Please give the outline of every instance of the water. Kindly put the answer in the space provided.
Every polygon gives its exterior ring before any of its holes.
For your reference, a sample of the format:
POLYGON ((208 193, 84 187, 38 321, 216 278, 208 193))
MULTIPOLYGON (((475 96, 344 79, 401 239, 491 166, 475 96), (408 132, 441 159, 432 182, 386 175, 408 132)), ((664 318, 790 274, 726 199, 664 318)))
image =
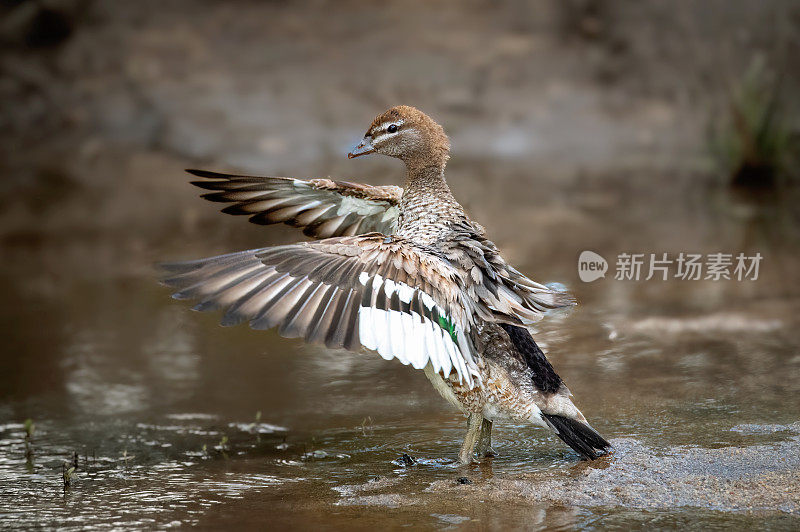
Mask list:
MULTIPOLYGON (((499 457, 464 468, 453 462, 465 430, 465 419, 448 408, 420 373, 373 356, 326 350, 242 327, 218 328, 218 315, 195 314, 153 281, 152 260, 196 257, 301 238, 288 229, 254 227, 209 211, 195 224, 162 227, 157 212, 147 230, 99 229, 76 231, 48 227, 5 236, 0 281, 5 303, 0 311, 4 342, 0 367, 0 519, 2 526, 79 528, 203 526, 211 528, 276 526, 369 528, 405 525, 444 528, 697 528, 763 526, 792 529, 800 525, 800 337, 796 191, 777 197, 744 197, 699 184, 696 176, 624 176, 562 182, 544 180, 533 188, 525 171, 510 168, 487 190, 485 169, 454 166, 450 183, 517 267, 543 282, 562 281, 579 297, 580 309, 545 319, 536 335, 587 417, 618 448, 614 457, 588 465, 544 430, 497 422, 494 438, 499 457), (614 281, 613 259, 621 252, 761 252, 764 257, 759 281, 614 281), (578 281, 575 260, 583 249, 594 250, 612 262, 607 278, 588 285, 578 281), (66 488, 61 472, 77 455, 77 470, 66 488), (30 417, 36 425, 27 454, 23 422, 30 417), (405 453, 415 458, 413 466, 398 460, 405 453)), ((88 208, 90 200, 70 197, 70 209, 88 208)))

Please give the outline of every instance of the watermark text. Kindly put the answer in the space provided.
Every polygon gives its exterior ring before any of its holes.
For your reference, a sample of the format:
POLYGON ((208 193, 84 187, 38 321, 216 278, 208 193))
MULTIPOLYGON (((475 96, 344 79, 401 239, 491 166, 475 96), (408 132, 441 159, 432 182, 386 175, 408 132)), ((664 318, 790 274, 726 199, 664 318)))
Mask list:
MULTIPOLYGON (((620 253, 616 258, 614 280, 642 281, 659 280, 666 281, 670 279, 698 281, 703 280, 719 281, 721 280, 754 281, 758 279, 760 265, 763 257, 759 252, 749 255, 742 253, 704 253, 620 253)), ((588 250, 581 253, 578 260, 578 277, 585 282, 592 282, 606 275, 609 268, 608 262, 599 254, 588 250)))

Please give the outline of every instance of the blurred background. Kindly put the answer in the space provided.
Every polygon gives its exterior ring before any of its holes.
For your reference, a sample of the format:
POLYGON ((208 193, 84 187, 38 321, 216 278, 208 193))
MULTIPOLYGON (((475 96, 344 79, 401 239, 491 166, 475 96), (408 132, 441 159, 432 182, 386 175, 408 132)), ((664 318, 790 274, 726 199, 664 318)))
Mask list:
POLYGON ((1 516, 19 524, 137 526, 262 524, 266 518, 290 525, 384 526, 383 518, 424 526, 525 527, 662 524, 746 525, 767 518, 773 526, 796 526, 800 506, 783 488, 800 489, 795 466, 766 451, 798 455, 800 396, 800 207, 800 4, 789 0, 692 2, 603 0, 468 2, 197 1, 1 0, 0 9, 0 286, 6 299, 0 314, 4 343, 0 361, 0 493, 18 502, 1 516), (605 470, 575 472, 576 456, 539 430, 498 425, 498 459, 469 473, 471 488, 454 488, 459 471, 448 461, 459 444, 464 422, 439 399, 422 374, 376 357, 328 351, 261 332, 217 327, 218 316, 193 314, 156 283, 153 262, 193 258, 303 239, 286 226, 264 228, 220 213, 188 183, 187 167, 306 178, 323 177, 376 184, 402 184, 402 165, 389 158, 345 159, 376 114, 396 104, 415 105, 444 125, 453 145, 447 178, 456 195, 514 265, 540 282, 563 282, 582 302, 578 311, 544 320, 537 335, 588 417, 619 448, 618 461, 605 470), (762 253, 758 281, 614 281, 613 262, 620 253, 762 253), (577 257, 585 249, 606 257, 612 272, 590 285, 577 279, 577 257), (420 461, 410 469, 394 460, 404 452, 420 461), (700 476, 692 485, 674 457, 700 476))

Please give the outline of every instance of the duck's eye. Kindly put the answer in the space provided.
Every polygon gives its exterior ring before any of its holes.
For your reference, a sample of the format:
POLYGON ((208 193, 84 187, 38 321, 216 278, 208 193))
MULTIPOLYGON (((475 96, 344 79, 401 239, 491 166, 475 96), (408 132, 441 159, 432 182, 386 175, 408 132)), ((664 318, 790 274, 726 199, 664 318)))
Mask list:
POLYGON ((390 124, 387 129, 388 134, 389 133, 393 133, 397 132, 398 128, 398 126, 394 124, 390 124))

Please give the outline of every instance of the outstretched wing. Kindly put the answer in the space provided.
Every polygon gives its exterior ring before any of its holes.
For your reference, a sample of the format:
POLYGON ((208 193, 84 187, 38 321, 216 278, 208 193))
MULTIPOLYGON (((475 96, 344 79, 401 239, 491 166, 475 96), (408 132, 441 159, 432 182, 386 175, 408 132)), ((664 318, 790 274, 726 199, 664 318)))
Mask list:
POLYGON ((247 321, 256 329, 278 328, 280 334, 287 337, 301 337, 312 342, 321 342, 329 347, 356 350, 362 347, 376 351, 385 359, 395 358, 420 370, 428 364, 447 378, 454 371, 460 381, 472 386, 477 373, 470 334, 472 315, 469 301, 465 301, 452 267, 444 261, 419 249, 407 241, 374 234, 344 237, 246 251, 201 260, 162 265, 166 272, 164 283, 179 290, 173 298, 200 300, 196 310, 226 308, 222 325, 232 325, 247 321))
POLYGON ((348 236, 374 232, 392 234, 395 230, 399 211, 398 206, 403 190, 396 186, 375 186, 322 179, 304 180, 281 177, 257 177, 234 175, 189 169, 189 173, 205 179, 191 183, 201 188, 216 191, 202 195, 205 199, 216 202, 232 203, 221 211, 230 214, 250 216, 249 221, 259 224, 283 223, 302 228, 306 235, 320 239, 338 236, 348 236))

